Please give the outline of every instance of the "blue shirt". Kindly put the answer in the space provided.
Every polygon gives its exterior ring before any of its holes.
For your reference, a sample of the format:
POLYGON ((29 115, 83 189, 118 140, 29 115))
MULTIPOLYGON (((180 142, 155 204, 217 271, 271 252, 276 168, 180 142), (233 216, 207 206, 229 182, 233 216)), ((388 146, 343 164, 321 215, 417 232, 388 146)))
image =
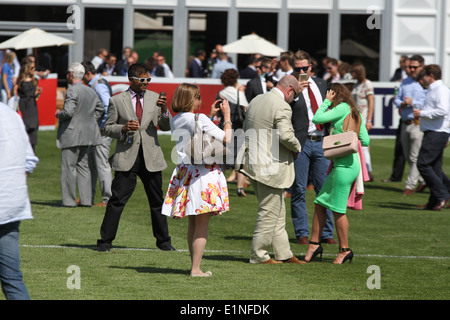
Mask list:
POLYGON ((218 61, 220 62, 215 63, 213 68, 211 78, 220 78, 223 72, 228 69, 233 69, 238 70, 236 66, 233 64, 225 60, 218 61))
MULTIPOLYGON (((416 106, 416 108, 420 108, 424 103, 427 92, 422 86, 411 77, 408 77, 402 81, 400 86, 399 91, 394 101, 397 108, 400 108, 402 103, 404 102, 405 97, 409 97, 413 100, 412 104, 416 106)), ((403 109, 401 111, 401 120, 405 121, 414 119, 413 110, 413 106, 408 105, 403 109)))
POLYGON ((14 74, 14 70, 12 66, 5 62, 2 69, 2 78, 0 87, 3 87, 3 74, 7 74, 7 81, 9 89, 10 90, 12 90, 13 85, 13 81, 12 81, 14 74))
MULTIPOLYGON (((103 117, 99 126, 102 130, 103 129, 106 121, 107 115, 110 96, 109 88, 104 84, 102 83, 97 83, 93 88, 95 92, 96 92, 103 104, 105 109, 105 112, 103 117)), ((100 74, 98 74, 87 84, 91 87, 100 78, 100 74)))

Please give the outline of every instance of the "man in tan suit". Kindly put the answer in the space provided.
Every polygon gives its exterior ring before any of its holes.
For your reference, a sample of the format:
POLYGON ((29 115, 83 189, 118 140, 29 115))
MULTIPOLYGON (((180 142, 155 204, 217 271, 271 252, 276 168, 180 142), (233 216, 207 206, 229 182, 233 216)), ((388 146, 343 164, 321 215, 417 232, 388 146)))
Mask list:
POLYGON ((288 237, 285 227, 286 212, 283 194, 283 190, 291 186, 295 177, 293 157, 298 155, 301 149, 300 143, 295 136, 291 120, 292 112, 289 104, 299 93, 302 89, 299 82, 292 76, 288 75, 282 78, 276 87, 266 94, 255 97, 248 106, 244 125, 245 135, 245 152, 243 161, 237 162, 241 172, 250 178, 259 202, 257 219, 252 242, 250 263, 276 264, 285 262, 292 263, 304 263, 296 258, 291 251, 288 237), (272 245, 274 251, 275 259, 270 258, 268 251, 272 245))
POLYGON ((125 206, 136 186, 137 177, 139 176, 144 185, 151 211, 153 233, 156 239, 156 246, 162 250, 175 250, 171 244, 166 217, 161 214, 163 200, 161 171, 167 167, 157 136, 157 126, 163 131, 169 131, 171 116, 166 106, 166 99, 158 97, 157 93, 147 90, 147 86, 151 79, 150 74, 146 67, 141 64, 131 65, 128 71, 130 86, 128 90, 112 97, 108 109, 108 114, 104 128, 105 134, 117 140, 115 152, 111 160, 111 168, 116 172, 112 185, 112 195, 108 202, 104 219, 100 230, 101 238, 97 242, 98 251, 109 251, 116 236, 120 217, 125 206))

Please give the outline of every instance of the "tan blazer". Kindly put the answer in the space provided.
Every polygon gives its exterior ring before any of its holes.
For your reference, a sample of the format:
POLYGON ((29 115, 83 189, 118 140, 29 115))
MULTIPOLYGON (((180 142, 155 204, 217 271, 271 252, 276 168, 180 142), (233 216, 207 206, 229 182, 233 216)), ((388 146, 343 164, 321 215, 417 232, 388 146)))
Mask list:
POLYGON ((159 94, 148 90, 144 93, 144 100, 142 122, 139 129, 134 135, 131 143, 127 143, 126 137, 121 130, 124 124, 131 120, 137 120, 137 118, 132 104, 130 91, 126 91, 111 97, 108 109, 108 115, 104 126, 105 134, 113 138, 117 139, 116 148, 111 160, 112 169, 116 171, 129 171, 136 161, 141 143, 143 148, 143 153, 147 170, 151 172, 163 171, 167 166, 163 153, 159 144, 157 133, 157 127, 163 131, 169 131, 171 116, 165 117, 161 115, 161 108, 156 105, 159 94))
POLYGON ((301 149, 300 143, 295 136, 291 121, 292 111, 290 106, 275 89, 265 94, 255 97, 248 106, 244 125, 245 137, 245 149, 241 151, 237 158, 237 165, 240 171, 254 180, 271 187, 280 189, 290 187, 294 180, 295 175, 293 154, 298 153, 301 149))

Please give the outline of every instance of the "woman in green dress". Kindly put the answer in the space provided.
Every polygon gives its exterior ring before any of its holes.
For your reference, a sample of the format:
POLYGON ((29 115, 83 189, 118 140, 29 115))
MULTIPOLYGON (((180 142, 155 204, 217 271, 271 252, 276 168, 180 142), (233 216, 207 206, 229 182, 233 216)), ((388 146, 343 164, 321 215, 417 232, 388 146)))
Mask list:
MULTIPOLYGON (((333 168, 327 177, 315 201, 315 211, 311 239, 308 250, 305 257, 305 261, 309 262, 318 255, 322 256, 323 250, 320 244, 320 235, 326 220, 326 208, 330 209, 333 213, 337 233, 339 241, 339 254, 333 263, 342 264, 347 260, 351 261, 353 257, 353 253, 348 246, 348 220, 346 215, 347 205, 351 188, 360 173, 361 167, 358 153, 354 153, 340 158, 333 159, 333 168)), ((316 113, 312 121, 316 124, 330 123, 332 128, 332 134, 344 133, 343 124, 347 116, 352 115, 346 120, 352 119, 353 131, 359 132, 359 138, 362 146, 368 146, 370 141, 369 136, 364 123, 350 92, 344 85, 335 82, 327 92, 326 99, 316 113)))

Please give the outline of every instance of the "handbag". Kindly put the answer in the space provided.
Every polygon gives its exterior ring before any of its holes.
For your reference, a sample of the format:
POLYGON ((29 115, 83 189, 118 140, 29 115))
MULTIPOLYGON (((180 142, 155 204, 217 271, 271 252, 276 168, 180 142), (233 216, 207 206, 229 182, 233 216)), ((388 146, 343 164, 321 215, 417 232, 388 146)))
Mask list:
POLYGON ((199 118, 198 112, 195 116, 195 123, 194 134, 189 140, 185 148, 186 155, 190 158, 191 164, 211 164, 216 163, 220 164, 224 163, 227 156, 231 154, 230 150, 221 142, 202 130, 199 118))
POLYGON ((239 97, 240 95, 239 90, 237 90, 237 102, 236 106, 235 111, 231 120, 233 127, 233 129, 236 129, 243 128, 243 126, 245 119, 245 112, 244 107, 240 105, 239 97))
MULTIPOLYGON (((342 157, 358 152, 358 135, 357 131, 349 130, 352 117, 350 113, 347 117, 349 117, 347 124, 347 128, 346 132, 334 135, 332 135, 333 129, 332 128, 329 136, 324 137, 323 142, 323 146, 324 154, 325 158, 329 159, 333 159, 342 157)), ((344 119, 344 123, 345 123, 347 119, 344 119)))

